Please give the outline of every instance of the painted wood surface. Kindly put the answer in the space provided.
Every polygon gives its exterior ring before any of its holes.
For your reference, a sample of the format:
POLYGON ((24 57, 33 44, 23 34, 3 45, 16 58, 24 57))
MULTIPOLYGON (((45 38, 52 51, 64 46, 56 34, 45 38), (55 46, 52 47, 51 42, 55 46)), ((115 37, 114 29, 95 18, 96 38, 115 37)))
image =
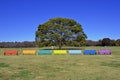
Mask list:
POLYGON ((53 50, 53 54, 58 55, 62 55, 60 54, 65 55, 67 54, 67 50, 53 50))
POLYGON ((111 54, 111 50, 98 50, 98 54, 111 54))
POLYGON ((68 50, 68 53, 71 54, 82 54, 82 50, 68 50))
POLYGON ((48 55, 52 54, 52 50, 38 50, 38 55, 48 55))
POLYGON ((93 55, 97 54, 96 50, 84 50, 84 55, 93 55))
POLYGON ((36 50, 23 50, 22 53, 24 55, 35 55, 36 54, 36 50))
POLYGON ((16 50, 5 50, 4 53, 4 55, 18 55, 18 51, 16 50))

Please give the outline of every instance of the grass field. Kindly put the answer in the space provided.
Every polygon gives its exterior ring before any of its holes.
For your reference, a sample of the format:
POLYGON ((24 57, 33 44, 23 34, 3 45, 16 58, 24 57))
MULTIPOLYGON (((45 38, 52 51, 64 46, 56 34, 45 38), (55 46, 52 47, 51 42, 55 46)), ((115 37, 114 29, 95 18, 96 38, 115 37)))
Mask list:
POLYGON ((120 80, 120 47, 85 47, 85 49, 96 49, 94 50, 103 49, 111 49, 112 53, 112 55, 21 55, 21 50, 19 47, 19 55, 17 56, 5 56, 3 55, 3 51, 8 49, 0 49, 0 80, 120 80))

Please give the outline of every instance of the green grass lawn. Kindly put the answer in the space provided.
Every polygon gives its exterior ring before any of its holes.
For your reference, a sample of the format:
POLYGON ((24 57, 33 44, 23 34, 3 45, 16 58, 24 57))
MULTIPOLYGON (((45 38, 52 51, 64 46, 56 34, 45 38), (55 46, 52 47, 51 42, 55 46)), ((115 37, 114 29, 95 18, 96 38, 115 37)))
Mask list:
POLYGON ((19 55, 17 56, 4 56, 3 54, 4 50, 8 50, 6 49, 0 49, 0 80, 120 80, 120 47, 85 47, 85 49, 96 49, 94 50, 103 49, 111 49, 112 51, 112 55, 21 55, 21 49, 17 49, 19 50, 19 55))

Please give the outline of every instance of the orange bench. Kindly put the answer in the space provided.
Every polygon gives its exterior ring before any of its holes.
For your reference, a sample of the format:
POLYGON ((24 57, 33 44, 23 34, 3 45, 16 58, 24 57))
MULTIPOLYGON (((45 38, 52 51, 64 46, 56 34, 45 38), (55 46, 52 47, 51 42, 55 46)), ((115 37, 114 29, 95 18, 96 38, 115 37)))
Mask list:
POLYGON ((23 50, 22 53, 24 55, 35 55, 36 54, 36 50, 23 50))

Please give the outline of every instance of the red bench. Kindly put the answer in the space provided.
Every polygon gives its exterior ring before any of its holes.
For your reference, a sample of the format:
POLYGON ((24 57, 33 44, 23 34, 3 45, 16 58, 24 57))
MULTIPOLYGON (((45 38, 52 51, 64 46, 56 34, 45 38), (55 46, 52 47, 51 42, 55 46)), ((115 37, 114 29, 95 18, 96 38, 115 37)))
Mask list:
POLYGON ((16 50, 5 50, 4 53, 4 55, 18 55, 18 51, 16 50))

